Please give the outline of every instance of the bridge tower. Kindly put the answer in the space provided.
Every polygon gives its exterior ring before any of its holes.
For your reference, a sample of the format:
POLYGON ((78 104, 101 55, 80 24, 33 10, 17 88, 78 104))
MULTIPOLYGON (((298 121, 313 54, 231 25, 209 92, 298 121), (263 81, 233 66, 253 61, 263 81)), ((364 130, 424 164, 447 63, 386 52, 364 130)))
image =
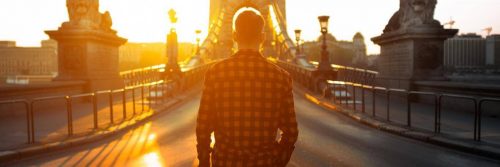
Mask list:
MULTIPOLYGON (((228 57, 234 52, 235 44, 233 43, 232 30, 232 26, 234 17, 237 12, 241 9, 247 7, 253 8, 259 11, 262 15, 266 21, 266 25, 271 25, 269 24, 271 16, 270 15, 270 5, 276 5, 282 15, 286 18, 286 0, 270 0, 266 1, 258 0, 210 0, 210 14, 209 25, 219 24, 218 25, 220 29, 214 38, 217 38, 216 43, 217 52, 214 56, 218 58, 228 57)), ((266 36, 266 39, 263 46, 265 55, 272 55, 274 49, 273 44, 275 36, 274 31, 270 26, 266 26, 265 32, 266 36)), ((211 27, 209 31, 213 31, 213 28, 211 27)))

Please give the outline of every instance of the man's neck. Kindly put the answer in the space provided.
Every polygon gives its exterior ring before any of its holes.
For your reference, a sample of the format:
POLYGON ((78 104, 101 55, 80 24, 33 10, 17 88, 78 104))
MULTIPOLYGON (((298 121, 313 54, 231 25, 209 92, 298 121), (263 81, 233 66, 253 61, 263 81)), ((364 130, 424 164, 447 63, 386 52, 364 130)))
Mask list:
POLYGON ((243 50, 248 51, 252 51, 259 52, 260 50, 260 45, 239 45, 238 48, 238 50, 242 51, 243 50))

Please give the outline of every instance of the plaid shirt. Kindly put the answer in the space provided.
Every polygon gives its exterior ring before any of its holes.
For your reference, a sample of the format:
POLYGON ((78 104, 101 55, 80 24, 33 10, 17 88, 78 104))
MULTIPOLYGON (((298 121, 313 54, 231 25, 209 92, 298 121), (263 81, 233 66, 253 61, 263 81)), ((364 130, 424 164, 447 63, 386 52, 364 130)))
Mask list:
POLYGON ((196 131, 198 146, 197 144, 198 158, 201 166, 210 166, 210 153, 212 166, 285 166, 288 162, 293 151, 298 134, 292 91, 292 80, 287 72, 269 62, 257 52, 241 51, 232 57, 216 64, 206 72, 205 85, 198 114, 196 131), (213 151, 210 146, 212 131, 216 140, 213 151), (278 129, 282 131, 281 138, 277 140, 278 129))

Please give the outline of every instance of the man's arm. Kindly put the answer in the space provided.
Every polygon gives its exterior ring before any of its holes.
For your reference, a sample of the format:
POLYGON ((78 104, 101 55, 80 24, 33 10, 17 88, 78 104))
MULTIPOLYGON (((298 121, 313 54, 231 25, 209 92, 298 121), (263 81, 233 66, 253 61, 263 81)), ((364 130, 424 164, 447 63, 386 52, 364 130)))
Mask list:
POLYGON ((280 118, 280 124, 279 128, 282 132, 281 139, 279 143, 284 152, 279 156, 284 165, 286 165, 290 159, 292 153, 294 149, 294 145, 297 140, 298 136, 298 131, 294 104, 292 82, 291 78, 287 78, 287 82, 282 103, 283 110, 280 118))
POLYGON ((209 78, 213 77, 208 71, 206 74, 203 92, 201 99, 200 106, 198 114, 196 130, 197 142, 197 150, 198 154, 199 166, 210 166, 210 152, 211 134, 214 130, 214 122, 215 124, 214 115, 215 115, 214 111, 214 107, 215 103, 214 102, 215 98, 213 85, 213 81, 209 78))

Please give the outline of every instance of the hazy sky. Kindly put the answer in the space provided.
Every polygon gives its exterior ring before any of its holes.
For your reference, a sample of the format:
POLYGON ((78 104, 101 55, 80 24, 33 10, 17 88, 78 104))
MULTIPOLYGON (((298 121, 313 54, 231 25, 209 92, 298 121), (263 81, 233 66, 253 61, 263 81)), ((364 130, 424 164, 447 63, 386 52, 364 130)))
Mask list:
MULTIPOLYGON (((314 40, 319 34, 319 24, 317 20, 318 15, 331 15, 330 30, 339 40, 351 40, 354 34, 359 31, 365 36, 369 53, 379 53, 379 48, 371 42, 369 38, 379 35, 394 12, 398 9, 399 0, 287 0, 288 28, 289 33, 298 28, 303 29, 303 37, 307 40, 314 40)), ((120 36, 127 38, 132 42, 153 42, 164 41, 169 25, 167 11, 171 8, 177 9, 179 18, 178 30, 180 41, 195 41, 194 31, 201 28, 206 34, 208 21, 209 0, 101 0, 101 11, 110 10, 114 23, 113 28, 117 30, 120 36)), ((2 18, 0 28, 0 40, 15 40, 21 46, 39 46, 39 41, 48 38, 43 31, 57 29, 61 23, 68 19, 65 3, 65 0, 0 0, 0 17, 2 18)), ((452 18, 457 22, 454 27, 460 29, 461 33, 473 32, 485 35, 481 30, 487 27, 493 27, 493 33, 500 33, 500 0, 438 0, 438 4, 435 17, 442 22, 447 22, 452 18)))

